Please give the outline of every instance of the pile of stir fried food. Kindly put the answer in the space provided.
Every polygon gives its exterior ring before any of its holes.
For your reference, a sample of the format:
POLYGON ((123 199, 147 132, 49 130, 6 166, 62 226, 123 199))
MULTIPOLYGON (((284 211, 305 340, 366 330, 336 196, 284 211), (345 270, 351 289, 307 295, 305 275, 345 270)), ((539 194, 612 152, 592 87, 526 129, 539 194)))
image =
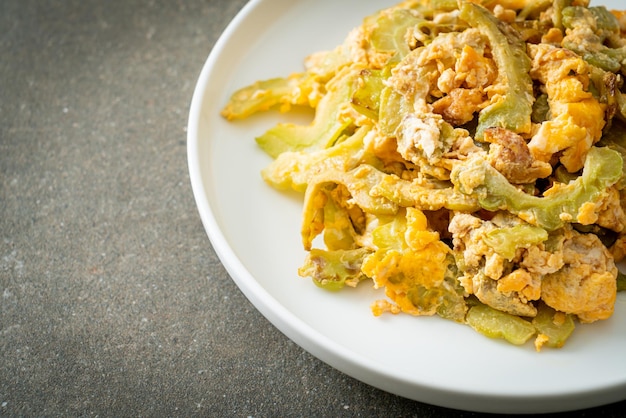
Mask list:
POLYGON ((291 189, 304 193, 301 236, 308 255, 298 273, 324 288, 335 290, 370 279, 385 296, 372 304, 372 314, 436 315, 468 325, 485 335, 522 345, 533 338, 535 348, 562 347, 578 323, 589 323, 613 316, 617 292, 624 289, 624 278, 615 265, 626 255, 626 165, 626 11, 611 11, 583 0, 407 0, 364 19, 336 49, 308 55, 302 72, 254 83, 234 93, 221 114, 230 121, 273 108, 288 112, 294 105, 314 108, 314 118, 309 126, 281 122, 257 138, 257 142, 274 160, 261 172, 265 182, 279 190, 291 189))

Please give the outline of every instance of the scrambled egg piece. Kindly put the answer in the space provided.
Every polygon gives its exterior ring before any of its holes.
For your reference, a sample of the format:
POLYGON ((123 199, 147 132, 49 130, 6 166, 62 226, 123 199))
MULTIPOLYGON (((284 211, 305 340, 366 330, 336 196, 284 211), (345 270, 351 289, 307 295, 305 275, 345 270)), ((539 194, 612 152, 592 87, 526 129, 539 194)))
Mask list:
POLYGON ((626 215, 622 206, 619 192, 615 186, 605 189, 603 197, 596 202, 589 202, 583 205, 577 216, 577 221, 584 225, 596 224, 604 228, 617 232, 623 231, 626 224, 626 215))
POLYGON ((437 36, 430 44, 413 50, 393 70, 387 84, 406 97, 414 106, 416 113, 423 112, 429 113, 439 111, 453 123, 466 122, 472 119, 474 113, 486 105, 486 89, 496 79, 497 71, 492 60, 484 57, 486 42, 480 31, 475 29, 468 29, 459 33, 448 33, 437 36), (445 100, 439 104, 428 105, 429 96, 445 100), (455 98, 472 98, 469 102, 453 102, 455 98), (443 94, 452 95, 448 100, 443 94))
POLYGON ((558 271, 547 275, 543 278, 541 286, 541 297, 544 302, 558 311, 577 315, 581 322, 592 322, 610 317, 613 313, 616 296, 616 282, 617 270, 612 256, 600 241, 598 237, 592 234, 580 234, 571 229, 565 231, 562 249, 564 266, 558 271))
POLYGON ((441 294, 437 291, 430 296, 424 297, 428 290, 439 288, 443 285, 448 264, 446 260, 450 252, 449 248, 440 240, 437 232, 428 230, 427 219, 421 211, 409 208, 406 214, 406 229, 404 233, 405 248, 380 248, 371 256, 366 259, 362 267, 362 271, 374 280, 375 288, 385 288, 385 295, 391 299, 394 303, 386 301, 377 301, 372 306, 372 310, 375 315, 379 315, 383 312, 388 311, 394 313, 403 312, 414 315, 434 315, 439 307, 441 294))
POLYGON ((546 44, 533 45, 529 43, 528 47, 532 61, 531 76, 545 85, 552 118, 542 123, 527 145, 535 158, 541 161, 549 162, 554 154, 561 153, 559 160, 570 173, 582 169, 586 155, 592 145, 600 139, 605 122, 604 117, 606 106, 593 97, 588 90, 589 78, 589 68, 581 57, 566 49, 546 44))
MULTIPOLYGON (((527 316, 535 316, 537 311, 532 302, 540 298, 541 275, 535 270, 515 266, 523 259, 525 252, 523 246, 518 249, 511 260, 500 254, 488 242, 486 238, 490 232, 519 223, 513 219, 501 214, 496 216, 490 221, 485 221, 474 215, 462 213, 456 213, 450 222, 449 229, 453 236, 454 251, 461 254, 464 266, 464 275, 459 279, 466 292, 474 295, 482 302, 496 309, 516 315, 527 316)), ((536 248, 533 253, 542 252, 537 245, 529 245, 530 248, 536 248)))
POLYGON ((490 164, 506 177, 509 182, 513 184, 523 184, 532 183, 540 178, 544 178, 550 175, 552 171, 552 167, 549 163, 535 159, 531 154, 530 150, 525 140, 519 135, 504 128, 494 127, 485 130, 485 141, 491 143, 488 158, 490 164))

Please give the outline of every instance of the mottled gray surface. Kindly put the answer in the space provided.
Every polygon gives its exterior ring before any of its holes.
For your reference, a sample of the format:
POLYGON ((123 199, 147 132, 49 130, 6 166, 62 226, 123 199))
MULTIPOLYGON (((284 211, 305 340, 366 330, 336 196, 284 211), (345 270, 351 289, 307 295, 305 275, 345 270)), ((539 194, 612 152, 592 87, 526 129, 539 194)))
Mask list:
MULTIPOLYGON (((2 0, 0 10, 0 416, 362 416, 478 416, 409 401, 369 387, 330 368, 289 341, 256 311, 231 281, 213 251, 197 214, 187 174, 185 137, 188 107, 198 73, 218 36, 243 4, 244 0, 72 1, 2 0)), ((626 402, 576 414, 580 416, 621 416, 626 402)))

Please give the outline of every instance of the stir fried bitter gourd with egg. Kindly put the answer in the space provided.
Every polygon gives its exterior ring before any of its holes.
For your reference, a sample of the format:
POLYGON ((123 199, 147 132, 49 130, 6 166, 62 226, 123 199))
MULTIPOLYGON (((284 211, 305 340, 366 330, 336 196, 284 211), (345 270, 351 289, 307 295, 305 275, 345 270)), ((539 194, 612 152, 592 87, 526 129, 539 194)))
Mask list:
POLYGON ((374 316, 387 312, 439 316, 468 325, 485 335, 520 345, 534 338, 535 348, 562 346, 578 324, 607 319, 613 315, 617 292, 624 289, 624 279, 615 264, 626 256, 626 168, 626 13, 589 5, 587 0, 418 0, 403 2, 365 18, 335 50, 314 53, 305 59, 303 72, 255 83, 234 93, 221 114, 230 121, 273 108, 288 111, 295 106, 311 107, 316 112, 310 125, 279 123, 257 138, 258 145, 274 159, 261 173, 267 183, 279 190, 292 189, 303 193, 302 242, 307 255, 298 273, 323 288, 336 290, 368 280, 385 295, 371 305, 374 316))

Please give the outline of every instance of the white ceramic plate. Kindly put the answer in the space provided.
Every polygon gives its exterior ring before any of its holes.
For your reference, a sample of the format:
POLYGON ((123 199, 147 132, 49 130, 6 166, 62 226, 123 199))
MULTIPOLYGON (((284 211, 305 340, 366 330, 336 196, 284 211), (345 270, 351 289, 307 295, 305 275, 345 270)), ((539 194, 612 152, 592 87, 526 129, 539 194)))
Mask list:
MULTIPOLYGON (((260 312, 293 341, 326 363, 355 378, 386 391, 412 399, 442 406, 475 411, 521 413, 574 410, 626 399, 626 294, 619 294, 615 315, 610 320, 579 327, 563 349, 535 352, 532 345, 518 347, 482 336, 467 327, 434 317, 417 318, 406 315, 373 317, 369 304, 382 296, 364 283, 358 289, 332 293, 320 289, 296 274, 305 254, 300 242, 301 197, 278 193, 263 182, 258 172, 271 161, 256 145, 254 138, 285 117, 273 114, 258 115, 242 122, 227 123, 218 114, 233 90, 256 81, 302 70, 302 60, 309 53, 333 48, 343 41, 349 30, 361 23, 362 17, 396 2, 387 0, 256 0, 246 5, 228 27, 213 49, 200 75, 191 105, 188 129, 188 161, 193 190, 202 220, 214 248, 234 281, 260 312)), ((619 0, 605 0, 604 4, 617 8, 619 0)))

